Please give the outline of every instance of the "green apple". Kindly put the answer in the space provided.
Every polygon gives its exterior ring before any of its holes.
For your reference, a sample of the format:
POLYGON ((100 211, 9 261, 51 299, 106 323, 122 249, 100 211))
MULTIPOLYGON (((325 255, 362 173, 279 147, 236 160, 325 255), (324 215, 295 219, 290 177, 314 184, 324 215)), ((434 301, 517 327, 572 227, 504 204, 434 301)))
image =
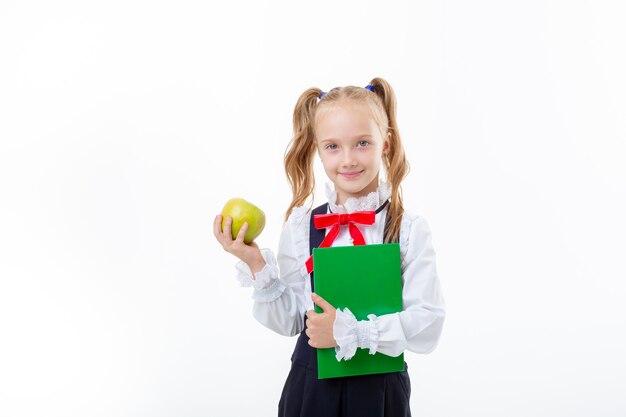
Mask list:
POLYGON ((231 198, 225 205, 222 211, 222 229, 223 231, 227 215, 232 217, 232 236, 235 240, 244 222, 248 222, 248 228, 244 237, 244 242, 248 244, 258 237, 264 228, 265 224, 265 215, 263 211, 251 203, 241 198, 231 198))

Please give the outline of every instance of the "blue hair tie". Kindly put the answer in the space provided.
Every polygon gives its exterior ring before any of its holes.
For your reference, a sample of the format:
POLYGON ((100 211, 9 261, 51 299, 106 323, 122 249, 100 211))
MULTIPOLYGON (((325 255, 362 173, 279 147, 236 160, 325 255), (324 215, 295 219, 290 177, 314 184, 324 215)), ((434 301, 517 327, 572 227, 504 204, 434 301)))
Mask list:
POLYGON ((374 92, 374 86, 368 84, 368 85, 363 88, 370 90, 368 91, 374 92))
POLYGON ((327 93, 326 92, 321 92, 323 93, 320 93, 319 97, 320 101, 327 93))

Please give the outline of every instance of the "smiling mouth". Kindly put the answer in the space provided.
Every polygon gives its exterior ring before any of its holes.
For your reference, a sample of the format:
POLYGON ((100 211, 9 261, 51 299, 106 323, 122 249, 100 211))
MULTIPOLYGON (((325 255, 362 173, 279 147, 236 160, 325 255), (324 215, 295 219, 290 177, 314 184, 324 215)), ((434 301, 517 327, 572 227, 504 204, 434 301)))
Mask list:
POLYGON ((346 178, 352 178, 356 177, 362 173, 364 171, 357 171, 359 172, 347 173, 340 173, 340 175, 344 176, 346 178))

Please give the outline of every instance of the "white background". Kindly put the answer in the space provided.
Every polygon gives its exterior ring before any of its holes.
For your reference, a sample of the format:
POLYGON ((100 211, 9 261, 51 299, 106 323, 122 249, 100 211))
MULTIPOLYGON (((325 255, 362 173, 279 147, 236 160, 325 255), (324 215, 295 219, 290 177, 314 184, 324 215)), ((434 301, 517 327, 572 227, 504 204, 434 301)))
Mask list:
MULTIPOLYGON (((405 204, 430 222, 448 314, 438 349, 429 355, 405 354, 412 382, 412 411, 417 416, 626 416, 626 265, 626 163, 626 9, 621 1, 453 1, 408 2, 241 2, 129 1, 87 2, 3 1, 0 5, 0 416, 274 416, 296 338, 281 337, 253 321, 251 291, 237 286, 233 259, 212 238, 211 222, 228 198, 242 196, 264 209, 269 220, 258 244, 275 250, 290 193, 281 162, 291 134, 291 115, 298 96, 310 86, 366 85, 375 75, 385 77, 397 91, 400 130, 412 169, 404 184, 405 204)), ((325 176, 318 165, 316 204, 322 201, 325 176)))

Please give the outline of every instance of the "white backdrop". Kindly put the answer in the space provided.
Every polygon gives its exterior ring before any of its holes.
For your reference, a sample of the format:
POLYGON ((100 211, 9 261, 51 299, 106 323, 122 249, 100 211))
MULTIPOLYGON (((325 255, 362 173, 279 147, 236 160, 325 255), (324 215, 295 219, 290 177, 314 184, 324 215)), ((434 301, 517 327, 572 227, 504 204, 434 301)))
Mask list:
MULTIPOLYGON (((400 129, 412 169, 404 185, 406 205, 430 222, 448 314, 440 343, 432 355, 405 354, 412 381, 412 411, 416 416, 626 416, 626 282, 626 184, 626 44, 625 7, 622 2, 534 0, 519 2, 453 0, 442 2, 221 2, 160 2, 134 1, 84 2, 5 1, 0 4, 0 416, 274 416, 295 340, 275 334, 253 321, 251 291, 237 286, 233 259, 212 238, 211 222, 227 199, 240 195, 264 209, 269 220, 258 244, 275 250, 290 192, 281 164, 291 133, 292 110, 300 93, 310 86, 365 85, 375 76, 385 77, 397 91, 400 129)), ((324 173, 318 165, 317 202, 323 197, 324 173)))

